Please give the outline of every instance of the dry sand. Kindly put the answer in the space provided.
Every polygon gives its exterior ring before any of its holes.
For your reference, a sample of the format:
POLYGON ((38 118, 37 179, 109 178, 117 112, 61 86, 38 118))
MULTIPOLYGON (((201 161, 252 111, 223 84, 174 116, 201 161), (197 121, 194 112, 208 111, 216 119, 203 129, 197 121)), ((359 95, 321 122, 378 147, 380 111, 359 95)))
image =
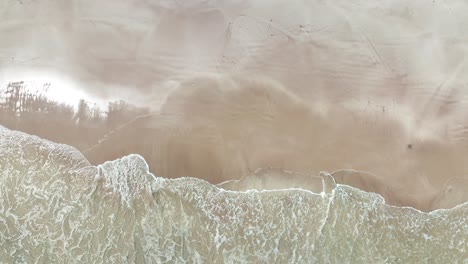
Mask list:
MULTIPOLYGON (((464 182, 467 176, 466 151, 467 77, 462 74, 468 71, 466 30, 468 5, 464 2, 390 1, 384 2, 354 1, 189 1, 118 1, 108 2, 85 1, 26 0, 0 2, 0 84, 17 79, 25 72, 51 72, 71 80, 80 88, 99 99, 123 97, 134 103, 151 107, 157 114, 139 119, 115 131, 99 144, 83 153, 95 164, 131 153, 140 153, 146 158, 155 174, 167 177, 192 176, 206 179, 215 183, 240 177, 259 168, 273 167, 314 175, 323 170, 351 169, 368 172, 347 183, 381 193, 393 204, 413 206, 424 210, 451 206, 467 199, 464 182)), ((340 176, 345 183, 348 177, 340 176)))

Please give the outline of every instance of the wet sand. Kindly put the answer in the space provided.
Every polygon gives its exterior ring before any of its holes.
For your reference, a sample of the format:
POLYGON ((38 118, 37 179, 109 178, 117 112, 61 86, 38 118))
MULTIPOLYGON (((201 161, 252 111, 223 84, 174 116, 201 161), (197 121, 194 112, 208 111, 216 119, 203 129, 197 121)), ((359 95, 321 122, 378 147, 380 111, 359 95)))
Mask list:
MULTIPOLYGON (((466 155, 465 146, 456 144, 443 137, 419 137, 406 128, 398 115, 392 116, 391 110, 385 113, 375 111, 374 117, 349 109, 336 109, 325 112, 316 111, 300 98, 290 93, 279 84, 268 80, 258 80, 221 76, 209 76, 182 83, 180 89, 170 95, 159 113, 139 118, 130 123, 115 130, 102 142, 83 152, 88 159, 97 164, 133 153, 139 153, 143 155, 156 175, 173 178, 187 176, 202 178, 214 183, 236 179, 262 168, 278 168, 314 176, 323 170, 331 172, 344 169, 350 169, 368 173, 337 173, 338 182, 358 187, 365 190, 382 194, 390 204, 411 206, 428 211, 436 195, 445 190, 443 186, 449 178, 465 176, 466 166, 463 160, 466 155)), ((288 180, 277 180, 285 184, 292 177, 285 175, 288 180)), ((462 201, 458 197, 456 202, 446 202, 451 204, 462 201)))
POLYGON ((424 210, 451 206, 467 200, 464 182, 467 176, 466 113, 467 108, 466 77, 462 73, 468 71, 465 31, 467 5, 463 3, 446 3, 418 1, 407 3, 396 1, 374 4, 365 1, 301 2, 261 1, 237 3, 221 1, 210 4, 183 4, 175 2, 120 1, 111 5, 89 1, 50 2, 48 6, 37 2, 16 1, 0 4, 0 35, 9 37, 0 44, 0 82, 12 81, 11 74, 31 70, 51 71, 76 82, 76 86, 100 100, 119 97, 153 110, 153 115, 141 117, 109 133, 99 144, 79 148, 93 164, 97 164, 133 153, 144 156, 155 174, 167 177, 191 176, 206 179, 213 183, 236 179, 262 168, 273 167, 315 176, 322 170, 331 171, 350 169, 363 172, 353 181, 341 175, 343 182, 381 193, 390 204, 412 206, 424 210))

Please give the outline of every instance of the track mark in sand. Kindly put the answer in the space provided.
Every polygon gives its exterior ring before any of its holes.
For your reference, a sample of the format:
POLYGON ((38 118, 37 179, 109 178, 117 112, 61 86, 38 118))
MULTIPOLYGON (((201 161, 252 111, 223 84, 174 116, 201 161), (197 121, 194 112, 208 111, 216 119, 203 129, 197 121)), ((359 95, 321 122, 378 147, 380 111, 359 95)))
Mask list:
POLYGON ((151 113, 149 114, 138 116, 134 118, 130 121, 117 127, 113 129, 107 133, 101 138, 98 141, 98 143, 82 151, 83 154, 85 154, 93 150, 97 147, 98 147, 106 140, 111 136, 116 133, 129 126, 135 122, 137 120, 141 118, 150 117, 158 114, 156 113, 151 113))

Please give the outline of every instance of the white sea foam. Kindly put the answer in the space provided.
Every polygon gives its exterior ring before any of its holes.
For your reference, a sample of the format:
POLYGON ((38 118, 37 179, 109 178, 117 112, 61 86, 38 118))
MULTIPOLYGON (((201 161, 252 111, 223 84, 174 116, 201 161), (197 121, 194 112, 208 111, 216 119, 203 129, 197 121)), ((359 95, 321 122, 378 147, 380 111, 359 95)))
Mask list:
POLYGON ((79 152, 70 147, 53 143, 0 127, 0 261, 7 263, 117 262, 122 263, 275 263, 418 263, 422 262, 449 263, 468 261, 467 243, 468 231, 468 202, 452 208, 425 213, 414 209, 386 205, 380 195, 366 192, 343 184, 331 185, 332 176, 324 173, 325 195, 303 189, 252 190, 236 191, 223 189, 196 178, 166 179, 154 176, 141 156, 132 155, 94 167, 89 164, 79 152))

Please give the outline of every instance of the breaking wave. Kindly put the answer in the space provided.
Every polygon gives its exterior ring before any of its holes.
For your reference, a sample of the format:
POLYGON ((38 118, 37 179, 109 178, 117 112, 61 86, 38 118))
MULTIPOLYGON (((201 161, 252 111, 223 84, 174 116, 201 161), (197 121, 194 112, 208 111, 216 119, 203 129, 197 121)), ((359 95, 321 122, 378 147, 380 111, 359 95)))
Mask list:
MULTIPOLYGON (((152 175, 145 160, 140 155, 131 155, 93 167, 78 150, 68 146, 52 143, 30 135, 0 127, 0 261, 6 263, 94 263, 99 262, 122 263, 395 263, 459 263, 468 261, 467 243, 468 233, 468 202, 449 209, 442 209, 425 213, 412 208, 387 205, 380 195, 363 191, 347 185, 336 184, 331 174, 323 172, 320 178, 321 190, 312 184, 310 189, 293 188, 287 189, 241 189, 246 180, 225 182, 217 186, 196 178, 166 179, 152 175)), ((268 173, 277 174, 282 172, 267 169, 257 172, 255 178, 268 173)))

